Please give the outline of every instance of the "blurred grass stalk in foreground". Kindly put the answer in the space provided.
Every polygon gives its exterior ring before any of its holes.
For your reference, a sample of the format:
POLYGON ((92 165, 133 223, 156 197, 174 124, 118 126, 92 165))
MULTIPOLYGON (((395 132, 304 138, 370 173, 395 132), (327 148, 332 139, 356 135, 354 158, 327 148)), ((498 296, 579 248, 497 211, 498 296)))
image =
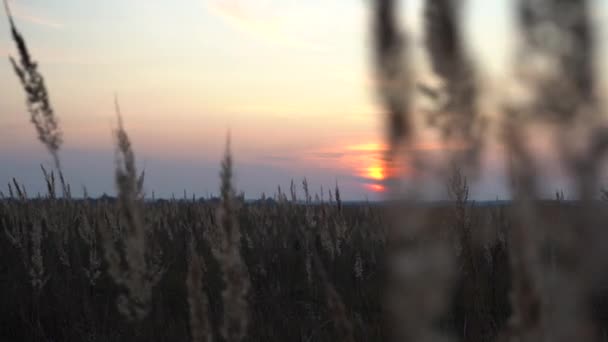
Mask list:
MULTIPOLYGON (((501 118, 492 122, 477 113, 477 82, 463 37, 462 0, 425 0, 424 5, 425 46, 432 70, 442 84, 436 89, 423 85, 411 86, 418 74, 410 62, 413 48, 406 33, 401 32, 397 0, 375 0, 374 7, 375 62, 379 97, 386 111, 387 138, 391 148, 386 162, 394 163, 406 153, 423 131, 436 131, 447 143, 456 141, 465 144, 467 151, 448 151, 443 163, 429 164, 415 156, 406 156, 418 171, 433 178, 447 178, 451 165, 474 181, 479 173, 479 156, 488 137, 486 126, 491 123, 498 127, 508 152, 511 187, 516 210, 516 222, 509 234, 512 281, 512 317, 501 337, 515 341, 569 341, 582 338, 587 341, 597 338, 589 327, 589 306, 587 302, 598 272, 606 267, 598 241, 606 241, 606 234, 600 228, 607 218, 597 206, 599 179, 608 146, 608 134, 605 117, 597 98, 595 32, 591 22, 592 1, 539 0, 535 1, 519 0, 515 5, 520 43, 515 54, 514 83, 530 100, 505 97, 501 118), (561 222, 557 230, 537 214, 539 178, 546 172, 534 157, 530 140, 540 125, 551 130, 552 146, 559 157, 560 163, 576 186, 576 197, 585 208, 575 220, 561 222), (415 116, 412 105, 421 94, 437 104, 422 120, 415 116), (556 244, 550 268, 541 251, 548 243, 556 244)), ((400 209, 393 217, 391 244, 391 278, 389 300, 396 324, 396 338, 423 341, 446 339, 437 330, 436 322, 445 312, 455 265, 448 256, 448 245, 436 235, 435 228, 427 225, 428 219, 419 213, 400 209)), ((392 182, 391 196, 412 202, 425 192, 424 184, 415 186, 406 193, 399 193, 399 180, 392 182)), ((471 230, 473 237, 481 232, 471 230)))

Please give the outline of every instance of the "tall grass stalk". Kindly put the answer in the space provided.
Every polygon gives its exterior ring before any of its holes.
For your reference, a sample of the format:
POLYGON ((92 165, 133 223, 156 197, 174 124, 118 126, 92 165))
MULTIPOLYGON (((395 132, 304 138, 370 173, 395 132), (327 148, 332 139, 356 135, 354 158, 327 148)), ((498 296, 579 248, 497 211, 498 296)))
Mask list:
MULTIPOLYGON (((520 141, 521 134, 514 130, 522 130, 531 123, 539 123, 551 129, 551 143, 561 165, 575 185, 576 196, 584 207, 575 220, 562 222, 551 230, 560 229, 563 237, 548 231, 548 225, 537 217, 525 202, 520 205, 520 216, 524 221, 526 231, 518 231, 520 236, 526 234, 533 237, 544 236, 554 245, 554 260, 551 265, 537 257, 543 280, 542 287, 542 316, 538 318, 537 329, 542 330, 546 339, 553 341, 565 341, 575 339, 593 340, 598 338, 588 328, 590 324, 586 301, 595 280, 593 274, 603 269, 606 265, 597 251, 604 248, 595 243, 607 237, 601 228, 607 217, 594 203, 599 185, 600 171, 608 151, 608 127, 597 99, 596 62, 596 31, 591 22, 592 2, 587 0, 575 1, 547 0, 531 2, 522 0, 517 3, 518 26, 523 38, 517 55, 519 80, 532 92, 531 100, 516 110, 509 112, 508 141, 509 145, 516 148, 513 154, 523 162, 516 170, 516 177, 526 180, 527 186, 521 187, 529 203, 537 198, 536 185, 538 176, 544 171, 531 158, 530 147, 520 141), (528 65, 539 65, 523 61, 539 61, 545 64, 546 68, 524 68, 528 65)), ((525 315, 521 315, 519 323, 526 327, 525 315)), ((516 306, 515 313, 527 311, 516 306)))
POLYGON ((192 342, 210 342, 213 340, 211 327, 209 323, 208 314, 208 301, 206 293, 204 292, 203 279, 203 262, 197 251, 194 236, 191 236, 190 249, 190 261, 188 267, 188 271, 186 283, 188 292, 188 299, 190 318, 190 330, 192 338, 192 342))
POLYGON ((426 0, 424 10, 425 41, 432 69, 443 82, 442 92, 444 96, 436 96, 437 99, 447 99, 431 112, 428 121, 432 127, 437 128, 446 142, 464 144, 467 148, 462 151, 450 151, 452 162, 457 162, 461 168, 466 168, 467 173, 473 175, 477 173, 479 154, 482 148, 484 127, 485 123, 480 116, 477 109, 477 88, 475 74, 466 49, 463 30, 462 9, 464 1, 460 0, 426 0))
POLYGON ((58 153, 62 143, 62 133, 58 123, 58 119, 53 110, 51 105, 48 91, 43 76, 38 70, 38 64, 33 60, 22 35, 17 29, 8 4, 8 0, 4 0, 4 6, 9 21, 12 38, 16 45, 19 56, 19 60, 9 56, 14 71, 18 77, 26 94, 26 101, 28 110, 30 114, 30 119, 36 130, 38 135, 38 139, 44 144, 51 155, 57 169, 61 170, 60 160, 58 153))
POLYGON ((108 271, 116 283, 125 287, 127 294, 119 297, 118 302, 120 312, 129 319, 140 320, 147 314, 152 294, 152 289, 159 280, 163 273, 159 265, 153 265, 153 259, 146 260, 146 233, 143 218, 141 198, 141 186, 139 185, 135 161, 135 156, 128 136, 124 128, 121 114, 117 99, 115 99, 115 106, 118 122, 118 127, 115 133, 117 142, 116 153, 116 165, 115 176, 118 199, 118 207, 126 228, 119 237, 123 239, 124 247, 121 258, 121 251, 117 248, 116 239, 106 230, 102 231, 104 237, 105 255, 108 266, 108 271))
MULTIPOLYGON (((429 226, 429 221, 424 212, 402 208, 390 208, 395 209, 391 216, 391 228, 388 247, 389 271, 387 298, 387 309, 391 317, 393 336, 394 340, 431 341, 441 341, 447 337, 437 329, 435 322, 446 312, 454 262, 450 259, 447 241, 439 241, 433 235, 434 227, 429 226)), ((413 99, 411 81, 414 78, 409 67, 408 45, 406 36, 400 32, 397 17, 397 1, 387 0, 374 1, 374 27, 375 69, 379 79, 377 86, 381 102, 388 114, 387 127, 387 137, 390 147, 387 159, 389 167, 401 157, 398 152, 403 150, 401 145, 411 145, 417 134, 411 107, 413 99)), ((413 194, 399 194, 397 185, 401 175, 395 175, 396 179, 389 189, 393 196, 404 197, 408 200, 415 200, 413 194)), ((447 15, 432 17, 433 24, 451 29, 452 23, 446 23, 447 15)), ((455 41, 443 40, 440 44, 453 44, 455 41)), ((438 51, 442 51, 444 46, 439 46, 438 51)))
POLYGON ((386 110, 388 136, 393 152, 398 144, 410 136, 413 124, 409 116, 410 99, 409 94, 410 83, 408 50, 408 42, 406 38, 400 31, 397 16, 397 3, 393 0, 374 0, 373 22, 374 54, 378 92, 380 99, 386 110))
POLYGON ((217 258, 221 266, 225 287, 222 294, 224 309, 224 318, 221 332, 226 341, 233 342, 242 341, 246 336, 249 323, 249 310, 247 296, 250 286, 249 274, 241 255, 241 234, 237 218, 237 212, 234 189, 232 183, 233 179, 232 158, 230 148, 230 137, 227 138, 225 155, 222 162, 220 175, 221 183, 220 191, 221 195, 221 202, 218 213, 218 220, 220 225, 221 235, 220 249, 217 258))

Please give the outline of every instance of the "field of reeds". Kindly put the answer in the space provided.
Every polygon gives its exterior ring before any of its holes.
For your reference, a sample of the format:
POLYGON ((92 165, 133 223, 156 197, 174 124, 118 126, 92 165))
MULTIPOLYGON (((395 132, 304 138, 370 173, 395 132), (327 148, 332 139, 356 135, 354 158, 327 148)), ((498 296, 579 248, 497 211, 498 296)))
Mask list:
POLYGON ((121 204, 116 199, 82 200, 55 199, 46 196, 38 199, 15 197, 2 200, 0 212, 2 262, 1 299, 2 305, 0 339, 4 341, 64 341, 191 340, 197 332, 219 338, 222 326, 237 333, 235 328, 225 326, 228 304, 242 294, 229 294, 232 298, 223 298, 223 291, 232 286, 243 292, 244 307, 236 316, 246 340, 262 341, 309 340, 333 340, 341 338, 342 328, 365 340, 383 339, 382 290, 381 281, 385 239, 382 218, 378 208, 364 205, 342 207, 339 203, 295 203, 287 200, 246 203, 235 200, 233 229, 241 231, 236 252, 242 256, 243 268, 228 275, 234 257, 221 250, 226 238, 218 201, 179 200, 147 202, 141 207, 144 245, 140 246, 145 260, 140 274, 127 276, 124 283, 116 283, 111 271, 122 273, 131 261, 107 258, 110 248, 114 253, 127 255, 133 247, 129 231, 129 219, 121 214, 121 204), (345 320, 342 324, 335 320, 340 316, 345 320))
MULTIPOLYGON (((2 306, 0 339, 10 341, 63 341, 190 340, 197 328, 201 333, 219 338, 226 307, 222 295, 228 281, 234 281, 236 286, 249 285, 244 297, 247 304, 242 314, 249 322, 244 331, 247 341, 333 341, 348 338, 359 341, 386 340, 390 330, 383 311, 387 237, 384 206, 363 203, 346 205, 334 200, 322 203, 299 197, 293 189, 293 200, 282 197, 250 203, 235 200, 234 227, 240 227, 239 252, 247 270, 232 280, 223 273, 222 239, 224 235, 218 201, 194 201, 190 199, 147 202, 141 208, 144 239, 145 278, 133 288, 115 282, 109 269, 126 267, 119 260, 104 258, 108 248, 126 254, 129 247, 129 219, 123 215, 120 202, 112 198, 73 200, 57 198, 51 193, 41 198, 26 199, 18 184, 14 184, 14 195, 1 201, 0 211, 2 267, 0 290, 2 306), (135 303, 143 316, 128 320, 129 305, 118 301, 121 296, 130 296, 130 291, 149 291, 144 300, 135 303)), ((454 239, 453 257, 460 259, 464 269, 460 287, 454 295, 452 309, 440 324, 456 336, 469 335, 489 340, 505 323, 510 311, 507 296, 510 282, 505 236, 509 223, 505 205, 477 209, 463 202, 468 228, 489 230, 487 241, 463 247, 454 239), (481 301, 482 307, 472 306, 475 301, 481 301), (499 226, 505 231, 489 231, 499 226)), ((420 210, 431 210, 448 239, 451 230, 467 228, 453 226, 457 207, 441 206, 420 210)))
MULTIPOLYGON (((129 271, 129 248, 133 249, 128 216, 117 199, 58 199, 51 193, 39 198, 27 198, 17 183, 12 186, 14 194, 0 201, 0 251, 3 262, 0 282, 1 314, 0 339, 4 341, 201 341, 220 340, 269 341, 388 341, 393 331, 387 316, 387 250, 391 248, 385 218, 391 204, 343 204, 339 201, 314 202, 301 190, 287 196, 250 202, 235 197, 232 227, 240 231, 237 251, 244 265, 239 271, 227 274, 231 258, 222 251, 227 233, 222 221, 222 200, 182 199, 147 201, 141 204, 141 217, 144 263, 138 272, 129 271), (236 327, 226 327, 229 304, 240 295, 244 302, 236 314, 236 327), (229 299, 222 294, 232 286, 237 287, 229 299), (112 272, 123 273, 123 282, 118 282, 112 272), (235 338, 223 328, 244 335, 235 338)), ((494 341, 508 326, 512 312, 509 294, 513 288, 509 255, 510 233, 516 223, 513 205, 500 202, 481 205, 466 200, 409 208, 434 219, 429 224, 437 228, 434 238, 449 243, 449 257, 456 261, 458 271, 444 314, 437 322, 438 330, 460 341, 494 341)), ((557 230, 565 219, 575 217, 582 209, 574 203, 557 199, 538 203, 538 211, 557 230)), ((599 334, 608 324, 608 296, 599 285, 590 299, 590 318, 599 334)), ((549 235, 543 241, 548 260, 557 259, 554 243, 549 235)), ((416 315, 420 306, 408 308, 416 315)), ((549 276, 560 276, 556 270, 549 276)))
POLYGON ((311 194, 306 181, 256 201, 247 201, 235 190, 229 139, 218 179, 220 198, 153 200, 144 194, 145 173, 136 169, 135 153, 123 124, 117 98, 115 197, 75 197, 63 174, 60 154, 63 136, 42 76, 4 1, 19 58, 9 58, 26 95, 27 112, 41 142, 53 159, 53 169, 41 168, 48 192, 32 197, 16 178, 9 181, 7 193, 0 193, 0 341, 541 341, 605 341, 608 337, 608 259, 605 251, 608 191, 602 190, 600 182, 608 149, 608 131, 594 66, 598 59, 591 21, 591 1, 521 0, 515 6, 521 43, 516 54, 519 65, 514 82, 528 95, 525 100, 508 98, 500 105, 501 119, 496 124, 509 157, 508 168, 512 201, 475 203, 469 199, 469 183, 478 179, 488 120, 478 109, 479 86, 462 31, 460 0, 428 0, 424 2, 425 45, 433 71, 443 84, 438 88, 415 83, 415 69, 409 64, 413 45, 401 30, 395 1, 377 0, 372 5, 374 53, 379 98, 387 114, 387 168, 398 164, 403 156, 428 178, 445 180, 446 201, 430 203, 419 200, 426 189, 424 181, 404 194, 397 185, 388 187, 392 197, 381 203, 343 203, 338 186, 326 195, 311 194), (568 201, 559 190, 554 199, 541 200, 538 184, 544 174, 527 139, 540 124, 551 130, 551 145, 574 186, 568 201), (464 143, 466 150, 448 151, 444 161, 436 163, 406 153, 422 130, 413 109, 419 96, 434 104, 424 111, 423 127, 437 131, 444 141, 464 143), (525 61, 545 62, 546 69, 525 61))

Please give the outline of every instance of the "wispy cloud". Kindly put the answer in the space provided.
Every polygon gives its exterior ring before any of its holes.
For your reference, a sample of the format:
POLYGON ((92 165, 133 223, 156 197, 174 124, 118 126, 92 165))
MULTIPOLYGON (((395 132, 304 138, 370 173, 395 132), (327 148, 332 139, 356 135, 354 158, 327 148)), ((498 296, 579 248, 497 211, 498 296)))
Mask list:
POLYGON ((294 161, 294 158, 290 156, 276 155, 266 155, 258 158, 261 161, 272 163, 279 162, 277 163, 286 162, 290 162, 294 161))
POLYGON ((55 29, 62 29, 64 26, 64 24, 44 18, 17 12, 16 14, 15 12, 15 17, 22 20, 38 25, 47 27, 55 29))
POLYGON ((268 1, 232 0, 207 0, 207 8, 209 12, 221 18, 233 28, 262 41, 287 47, 302 48, 312 50, 320 50, 321 46, 306 40, 292 33, 289 33, 272 12, 270 2, 268 1))
POLYGON ((64 28, 64 24, 54 19, 48 17, 42 13, 38 10, 13 2, 9 2, 10 8, 14 18, 30 23, 37 25, 46 27, 54 29, 60 29, 64 28))
POLYGON ((365 183, 364 185, 366 189, 367 189, 373 192, 381 193, 386 191, 386 187, 384 185, 376 183, 365 183))

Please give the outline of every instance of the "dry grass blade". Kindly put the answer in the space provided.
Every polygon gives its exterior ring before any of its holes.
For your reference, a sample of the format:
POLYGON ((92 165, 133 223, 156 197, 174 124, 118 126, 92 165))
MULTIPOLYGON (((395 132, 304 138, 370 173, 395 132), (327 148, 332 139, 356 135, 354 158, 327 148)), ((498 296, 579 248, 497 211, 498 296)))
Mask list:
POLYGON ((115 176, 118 195, 118 206, 126 227, 123 238, 124 248, 124 261, 113 238, 109 232, 102 230, 105 246, 105 256, 108 263, 108 271, 117 284, 124 286, 128 295, 119 297, 118 302, 119 309, 123 315, 129 319, 140 320, 147 314, 152 293, 152 289, 160 279, 163 271, 152 269, 153 260, 146 260, 146 234, 143 219, 142 206, 134 155, 129 138, 123 126, 121 114, 117 98, 115 103, 118 120, 118 127, 115 134, 117 139, 116 166, 115 176))
MULTIPOLYGON (((315 246, 313 246, 310 258, 324 288, 329 314, 334 326, 336 336, 343 342, 354 342, 355 338, 353 326, 351 321, 347 315, 347 309, 341 297, 335 288, 328 276, 324 266, 319 256, 318 251, 315 246)), ((301 237, 305 237, 304 232, 301 237)))
POLYGON ((458 64, 462 62, 463 54, 462 38, 459 28, 458 8, 461 3, 457 0, 427 0, 425 3, 425 13, 426 43, 434 72, 450 81, 459 70, 458 64))
POLYGON ((20 58, 17 62, 13 57, 9 57, 14 70, 20 81, 27 97, 27 107, 30 114, 30 120, 35 127, 38 134, 38 138, 46 147, 50 153, 58 170, 61 170, 58 152, 62 143, 62 133, 59 126, 57 118, 51 106, 48 91, 45 85, 44 79, 38 70, 38 66, 36 62, 32 60, 25 41, 23 37, 16 27, 7 0, 3 0, 7 16, 9 20, 12 37, 15 42, 20 58))
MULTIPOLYGON (((116 131, 117 146, 116 161, 116 184, 119 191, 119 200, 125 205, 134 203, 137 198, 139 188, 134 154, 131 145, 129 138, 123 126, 122 117, 117 98, 115 102, 118 124, 118 128, 116 131)), ((137 216, 130 219, 134 221, 139 219, 137 216)), ((135 223, 131 226, 135 227, 135 223)))
POLYGON ((437 97, 447 99, 446 103, 441 103, 439 108, 431 114, 429 122, 440 130, 444 139, 453 139, 465 144, 468 148, 465 155, 458 154, 453 156, 461 167, 466 165, 475 175, 478 161, 478 156, 482 146, 484 121, 479 116, 476 108, 477 92, 472 64, 468 60, 462 29, 461 11, 463 0, 427 0, 425 4, 425 38, 433 71, 443 80, 445 96, 437 97))
POLYGON ((212 333, 208 318, 208 303, 207 296, 203 289, 203 283, 202 279, 203 275, 203 264, 201 258, 195 248, 195 239, 191 235, 190 258, 190 262, 188 268, 188 273, 186 283, 188 291, 188 301, 190 312, 190 328, 193 342, 212 342, 212 333))
POLYGON ((606 155, 605 136, 606 121, 601 118, 595 98, 596 83, 594 77, 594 40, 590 17, 590 1, 539 0, 535 1, 520 0, 517 4, 518 26, 522 36, 517 58, 518 79, 531 91, 531 102, 506 108, 505 141, 511 152, 511 186, 514 191, 518 222, 511 233, 510 253, 513 278, 511 333, 513 340, 535 341, 542 339, 553 341, 566 341, 577 339, 589 341, 594 339, 588 329, 589 324, 585 304, 588 288, 583 270, 594 269, 589 265, 598 263, 589 259, 595 241, 603 239, 594 236, 600 223, 593 204, 598 182, 599 166, 606 155), (529 123, 541 124, 551 132, 551 143, 562 167, 570 175, 585 209, 577 213, 578 218, 570 222, 564 221, 552 227, 538 215, 537 207, 539 177, 543 172, 535 161, 532 149, 524 138, 529 123), (555 259, 550 266, 542 257, 540 237, 545 237, 553 246, 555 259), (571 238, 565 238, 553 233, 556 229, 571 238))
POLYGON ((241 255, 241 233, 238 224, 234 190, 232 184, 232 158, 230 150, 230 138, 228 137, 224 159, 222 163, 220 176, 221 180, 221 202, 218 214, 222 237, 221 246, 217 257, 222 269, 225 285, 222 295, 224 308, 224 319, 222 329, 222 335, 228 342, 237 342, 243 340, 247 334, 249 319, 249 311, 247 297, 250 286, 249 274, 241 255))
POLYGON ((375 61, 379 95, 387 111, 387 126, 389 138, 392 146, 396 146, 400 142, 409 137, 412 129, 408 111, 409 107, 409 83, 407 65, 407 41, 400 33, 396 16, 396 2, 392 0, 375 0, 374 23, 375 61))
POLYGON ((43 165, 40 165, 44 176, 47 187, 47 190, 49 198, 54 199, 56 198, 55 183, 55 177, 53 172, 51 171, 50 175, 43 165))
MULTIPOLYGON (((18 196, 16 197, 22 201, 26 201, 28 198, 26 190, 24 185, 20 185, 16 179, 17 178, 13 178, 12 181, 18 196)), ((11 190, 11 197, 13 196, 11 190)))
POLYGON ((539 95, 535 114, 542 116, 548 116, 552 119, 569 122, 581 113, 574 108, 585 102, 594 102, 595 81, 594 72, 594 55, 595 41, 591 24, 589 18, 590 10, 590 1, 585 0, 577 1, 549 0, 535 1, 519 0, 518 5, 518 24, 523 37, 523 48, 520 58, 539 57, 544 58, 553 68, 547 73, 536 72, 531 75, 533 82, 537 82, 539 95), (550 98, 551 102, 543 101, 550 98))
POLYGON ((126 278, 126 284, 129 290, 129 304, 124 308, 128 316, 141 317, 145 311, 146 300, 149 295, 146 290, 144 273, 146 268, 144 252, 145 244, 145 235, 138 200, 137 174, 134 155, 128 135, 124 129, 120 110, 117 98, 115 102, 118 121, 118 128, 116 132, 117 144, 115 179, 118 192, 118 201, 121 212, 126 221, 127 232, 125 253, 129 268, 126 278))
MULTIPOLYGON (((387 310, 390 315, 392 326, 392 337, 396 340, 429 341, 441 341, 446 338, 437 328, 435 323, 446 310, 453 269, 446 242, 437 240, 433 235, 434 227, 430 227, 428 218, 423 210, 419 211, 397 208, 391 224, 390 241, 388 248, 389 269, 387 295, 387 310)), ((412 95, 411 78, 408 67, 407 42, 404 36, 399 33, 398 26, 396 1, 386 0, 377 0, 375 4, 374 23, 376 63, 378 78, 378 88, 384 108, 389 113, 388 128, 388 138, 390 142, 389 163, 395 161, 400 145, 412 143, 416 133, 410 108, 412 95)))

